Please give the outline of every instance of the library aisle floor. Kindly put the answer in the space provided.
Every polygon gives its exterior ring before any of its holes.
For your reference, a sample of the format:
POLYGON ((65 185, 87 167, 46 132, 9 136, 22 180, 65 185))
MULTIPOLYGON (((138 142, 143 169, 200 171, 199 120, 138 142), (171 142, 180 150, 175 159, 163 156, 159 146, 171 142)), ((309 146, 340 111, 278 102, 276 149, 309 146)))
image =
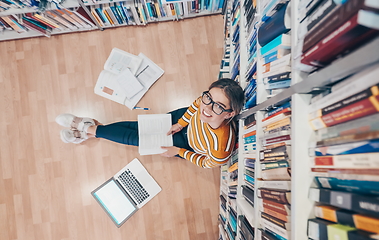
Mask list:
POLYGON ((98 139, 91 139, 79 145, 62 143, 59 136, 60 126, 53 121, 57 115, 66 112, 95 118, 103 123, 125 120, 136 120, 138 114, 165 113, 180 107, 189 106, 217 77, 223 49, 223 19, 221 14, 175 22, 152 23, 145 27, 125 27, 55 36, 12 41, 0 42, 0 134, 0 235, 2 240, 87 240, 115 240, 119 239, 138 240, 181 240, 192 239, 197 240, 216 239, 218 234, 217 219, 219 208, 219 169, 203 169, 178 158, 165 158, 158 155, 150 156, 139 156, 137 148, 98 139), (142 52, 166 71, 163 77, 156 82, 137 106, 150 107, 149 111, 133 110, 94 94, 93 90, 98 76, 113 46, 136 55, 142 52), (140 210, 119 229, 113 223, 90 194, 92 190, 111 177, 135 157, 139 158, 164 190, 140 210))

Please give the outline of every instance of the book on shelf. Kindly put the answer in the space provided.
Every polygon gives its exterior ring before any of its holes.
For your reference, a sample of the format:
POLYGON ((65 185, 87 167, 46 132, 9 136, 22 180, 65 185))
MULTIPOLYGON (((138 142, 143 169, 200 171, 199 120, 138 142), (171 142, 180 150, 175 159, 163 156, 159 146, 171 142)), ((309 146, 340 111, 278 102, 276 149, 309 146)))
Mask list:
POLYGON ((340 144, 344 144, 361 141, 368 140, 378 139, 379 137, 379 130, 375 130, 377 131, 372 131, 346 135, 335 137, 322 140, 316 142, 316 146, 318 147, 334 145, 340 144))
POLYGON ((333 0, 322 0, 314 10, 309 14, 306 17, 306 18, 301 22, 305 24, 308 31, 315 27, 323 21, 321 20, 325 18, 333 14, 334 14, 337 9, 337 8, 341 6, 341 3, 337 1, 333 0))
POLYGON ((291 231, 283 228, 264 218, 261 218, 260 221, 261 221, 261 225, 266 231, 270 231, 271 234, 278 235, 279 237, 279 239, 287 239, 287 240, 291 239, 291 231))
POLYGON ((376 25, 379 20, 379 14, 374 12, 364 10, 360 10, 346 22, 341 25, 335 30, 323 38, 307 51, 303 52, 301 59, 301 63, 316 67, 323 67, 347 52, 352 51, 379 34, 379 27, 376 25))
POLYGON ((330 190, 328 189, 310 188, 309 195, 309 199, 320 203, 325 204, 344 209, 353 211, 359 213, 366 214, 370 216, 379 217, 379 198, 376 196, 365 195, 342 191, 330 190))
POLYGON ((258 184, 259 187, 270 189, 277 189, 290 191, 291 189, 291 181, 272 181, 268 180, 270 181, 259 181, 258 184))
POLYGON ((316 147, 310 147, 309 150, 309 154, 311 157, 316 156, 323 156, 340 155, 351 154, 366 153, 379 152, 379 139, 374 139, 372 140, 366 140, 348 143, 333 145, 324 146, 316 147))
MULTIPOLYGON (((328 189, 342 191, 346 191, 360 194, 373 195, 379 195, 379 180, 374 181, 364 180, 359 180, 357 174, 352 174, 349 176, 345 176, 327 177, 315 176, 315 181, 318 187, 328 189), (344 178, 351 178, 349 179, 342 179, 344 178)), ((368 177, 366 174, 364 177, 368 177)))
MULTIPOLYGON (((272 160, 265 160, 260 164, 262 172, 263 171, 270 170, 270 169, 285 168, 291 167, 291 163, 290 160, 277 160, 276 157, 273 157, 272 160)), ((287 159, 287 157, 277 157, 280 159, 287 159)))
POLYGON ((337 102, 342 100, 373 86, 379 83, 379 81, 377 77, 379 73, 379 64, 375 64, 355 74, 350 77, 354 81, 351 81, 347 84, 334 91, 322 98, 316 101, 309 105, 308 110, 311 119, 312 113, 317 111, 337 102))
POLYGON ((286 216, 288 217, 291 216, 291 205, 287 204, 280 203, 273 201, 267 200, 269 199, 258 198, 258 205, 260 210, 262 211, 266 211, 266 209, 273 211, 286 216))
POLYGON ((334 111, 327 108, 319 110, 321 116, 319 116, 310 120, 310 123, 313 129, 316 130, 326 127, 337 125, 337 124, 350 121, 359 118, 377 113, 379 110, 379 93, 378 86, 374 86, 369 89, 356 94, 332 105, 330 109, 337 108, 334 111), (322 111, 326 111, 325 115, 322 115, 322 111))
POLYGON ((257 195, 260 199, 261 198, 276 202, 283 204, 291 204, 291 191, 277 189, 259 188, 258 189, 257 195))
POLYGON ((283 7, 282 7, 261 25, 258 30, 258 41, 261 46, 264 46, 279 35, 285 33, 289 31, 291 27, 290 24, 291 19, 290 16, 290 5, 287 1, 283 7))
POLYGON ((238 218, 238 224, 240 228, 241 232, 239 232, 243 235, 243 239, 248 240, 254 240, 254 229, 251 225, 247 219, 244 215, 239 215, 238 218))
POLYGON ((306 34, 304 38, 303 45, 303 52, 307 51, 319 41, 334 30, 336 29, 344 23, 361 9, 372 9, 379 8, 379 6, 375 6, 373 1, 367 0, 348 0, 342 5, 330 11, 328 15, 321 19, 315 27, 309 30, 306 34))
POLYGON ((286 108, 276 111, 273 113, 265 115, 263 119, 262 120, 262 124, 263 122, 266 126, 267 125, 274 122, 282 119, 290 115, 291 115, 291 109, 290 107, 286 107, 286 108))
POLYGON ((267 5, 264 8, 263 6, 262 15, 262 21, 265 21, 273 17, 273 15, 279 11, 282 8, 288 4, 289 0, 271 0, 273 1, 269 1, 267 5))
POLYGON ((370 153, 348 154, 343 155, 323 156, 317 156, 312 158, 312 164, 311 162, 312 167, 323 168, 353 168, 360 169, 379 168, 379 153, 375 152, 376 153, 370 153))
POLYGON ((315 217, 336 223, 353 227, 357 229, 375 233, 379 233, 379 219, 371 217, 366 215, 360 214, 350 211, 335 207, 326 205, 321 205, 319 206, 314 206, 315 217))
POLYGON ((290 49, 291 47, 291 36, 290 31, 289 33, 281 34, 271 41, 264 46, 260 48, 261 55, 264 57, 271 53, 276 51, 279 49, 290 49))
POLYGON ((282 58, 292 52, 291 51, 291 50, 287 48, 278 48, 272 51, 271 51, 263 56, 262 55, 263 64, 266 64, 282 58))
POLYGON ((126 106, 130 109, 133 109, 140 100, 152 85, 163 75, 164 71, 156 64, 143 54, 141 53, 137 56, 126 52, 122 50, 114 48, 104 65, 104 69, 99 76, 95 87, 94 92, 99 95, 126 106), (121 77, 125 75, 128 79, 121 77))
POLYGON ((291 215, 287 215, 273 210, 269 208, 264 208, 259 210, 261 211, 272 216, 285 222, 290 222, 291 220, 291 215))
POLYGON ((242 185, 242 195, 250 205, 254 207, 254 190, 249 187, 246 185, 242 185))
POLYGON ((283 66, 281 67, 276 69, 262 74, 263 79, 268 79, 266 80, 268 81, 264 80, 265 88, 268 89, 273 89, 290 87, 291 85, 291 79, 289 78, 278 80, 271 80, 270 77, 279 75, 283 75, 283 73, 289 73, 287 72, 291 71, 291 66, 283 66))
POLYGON ((338 168, 332 166, 328 167, 320 167, 316 166, 318 167, 311 167, 311 171, 314 176, 327 177, 335 177, 341 179, 351 179, 362 180, 373 181, 377 181, 379 180, 375 176, 379 174, 379 169, 375 168, 338 168), (354 176, 354 178, 349 177, 352 173, 354 176))
POLYGON ((315 131, 316 145, 321 146, 330 139, 332 142, 334 138, 337 142, 341 140, 345 137, 352 140, 363 138, 361 135, 367 135, 367 139, 374 139, 378 130, 379 132, 379 113, 371 115, 340 124, 331 127, 325 128, 315 131))
POLYGON ((263 65, 263 69, 265 69, 261 72, 266 73, 271 71, 275 71, 276 69, 280 69, 284 67, 291 66, 291 55, 290 53, 280 58, 268 63, 266 63, 263 65))
POLYGON ((274 168, 276 169, 271 169, 263 171, 262 170, 261 176, 263 180, 291 180, 291 168, 274 168))
POLYGON ((358 230, 355 228, 335 223, 321 219, 315 218, 308 220, 308 237, 315 240, 332 239, 360 240, 371 240, 378 239, 379 235, 370 232, 358 230))
POLYGON ((284 221, 271 215, 264 212, 260 212, 260 216, 261 218, 266 220, 272 223, 285 230, 290 231, 291 229, 291 222, 289 221, 284 221))

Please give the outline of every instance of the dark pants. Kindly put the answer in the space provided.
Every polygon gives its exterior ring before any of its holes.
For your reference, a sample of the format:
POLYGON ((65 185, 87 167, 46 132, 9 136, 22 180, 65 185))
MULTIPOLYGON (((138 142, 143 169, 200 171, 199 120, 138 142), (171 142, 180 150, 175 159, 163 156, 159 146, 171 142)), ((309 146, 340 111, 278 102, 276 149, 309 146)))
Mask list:
MULTIPOLYGON (((138 129, 138 121, 124 121, 122 122, 118 122, 107 125, 101 125, 97 126, 96 135, 97 138, 102 138, 119 143, 134 146, 138 146, 139 142, 138 129)), ((187 132, 187 126, 179 132, 173 135, 173 145, 177 147, 182 148, 193 151, 191 147, 190 147, 188 143, 187 132)), ((172 119, 172 123, 175 124, 183 115, 186 112, 187 108, 183 108, 170 112, 172 119)))

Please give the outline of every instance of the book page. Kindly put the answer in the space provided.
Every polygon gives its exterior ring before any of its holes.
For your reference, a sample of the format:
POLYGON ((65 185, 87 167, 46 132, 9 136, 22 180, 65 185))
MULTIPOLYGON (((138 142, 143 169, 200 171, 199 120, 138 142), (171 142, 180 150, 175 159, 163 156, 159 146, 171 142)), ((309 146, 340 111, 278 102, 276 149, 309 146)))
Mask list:
POLYGON ((164 70, 160 68, 160 67, 147 57, 143 54, 141 52, 138 56, 143 59, 143 60, 140 66, 135 75, 139 81, 144 87, 140 92, 130 99, 125 99, 124 105, 131 109, 133 109, 152 85, 163 75, 164 71, 164 70))
POLYGON ((139 151, 140 155, 149 155, 158 154, 162 153, 166 151, 161 148, 161 146, 173 146, 173 142, 172 135, 167 136, 167 133, 170 129, 172 125, 171 120, 171 114, 145 114, 143 115, 138 115, 138 121, 139 143, 139 151))
POLYGON ((116 80, 121 88, 125 91, 124 92, 125 97, 129 99, 136 95, 139 92, 144 89, 144 87, 132 73, 129 69, 126 69, 120 73, 121 74, 117 75, 116 80))
POLYGON ((116 82, 117 75, 105 70, 103 70, 99 75, 99 76, 94 89, 95 94, 99 95, 106 98, 121 104, 124 104, 125 100, 125 96, 123 88, 121 88, 117 80, 116 82))
POLYGON ((139 57, 124 51, 117 48, 113 48, 108 58, 105 63, 104 68, 105 69, 113 73, 114 74, 119 74, 127 68, 129 68, 131 72, 135 75, 142 61, 143 60, 139 57))

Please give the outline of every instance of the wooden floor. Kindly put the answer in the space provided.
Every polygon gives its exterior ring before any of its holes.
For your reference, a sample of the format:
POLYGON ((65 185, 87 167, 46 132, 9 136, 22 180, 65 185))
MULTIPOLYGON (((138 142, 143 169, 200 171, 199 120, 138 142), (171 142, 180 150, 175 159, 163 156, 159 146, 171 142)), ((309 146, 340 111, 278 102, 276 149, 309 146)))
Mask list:
POLYGON ((53 121, 57 115, 66 112, 98 119, 102 124, 122 120, 135 120, 138 114, 151 113, 164 113, 177 108, 187 106, 207 88, 212 81, 216 80, 223 49, 223 20, 221 15, 177 21, 151 24, 146 27, 128 27, 62 35, 49 38, 36 38, 23 40, 0 42, 0 151, 0 240, 41 240, 77 239, 110 240, 124 239, 133 240, 180 240, 193 239, 198 240, 217 239, 218 232, 217 221, 219 206, 219 169, 202 169, 184 160, 158 156, 139 156, 137 148, 98 139, 91 139, 79 145, 62 143, 59 136, 60 126, 53 121), (150 107, 151 111, 133 110, 94 94, 93 87, 113 46, 134 54, 143 53, 165 70, 165 74, 153 86, 137 106, 150 107), (139 211, 118 230, 92 196, 90 192, 122 168, 135 157, 139 158, 163 189, 161 193, 139 211))

